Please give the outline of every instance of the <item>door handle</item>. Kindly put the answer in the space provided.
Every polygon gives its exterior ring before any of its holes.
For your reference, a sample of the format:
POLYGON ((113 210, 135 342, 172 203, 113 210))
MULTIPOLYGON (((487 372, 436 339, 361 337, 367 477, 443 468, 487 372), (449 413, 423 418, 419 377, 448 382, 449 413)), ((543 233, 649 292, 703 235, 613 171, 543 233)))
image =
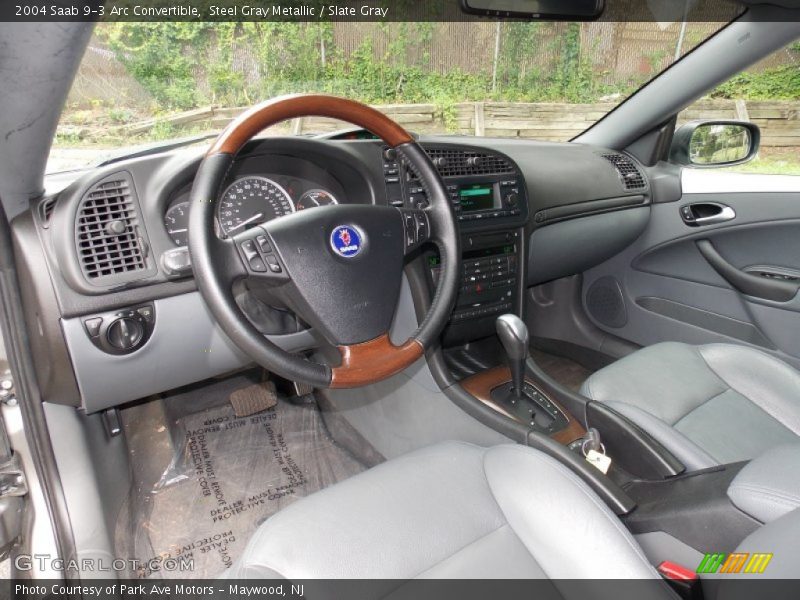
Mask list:
POLYGON ((696 241, 696 246, 701 254, 715 271, 735 289, 744 294, 755 297, 780 302, 787 302, 793 299, 800 289, 800 285, 788 281, 762 277, 741 270, 723 258, 709 239, 702 239, 696 241))
POLYGON ((680 213, 681 217, 686 224, 690 226, 704 226, 716 224, 732 220, 737 216, 733 208, 724 204, 713 202, 703 202, 684 205, 680 208, 680 213))

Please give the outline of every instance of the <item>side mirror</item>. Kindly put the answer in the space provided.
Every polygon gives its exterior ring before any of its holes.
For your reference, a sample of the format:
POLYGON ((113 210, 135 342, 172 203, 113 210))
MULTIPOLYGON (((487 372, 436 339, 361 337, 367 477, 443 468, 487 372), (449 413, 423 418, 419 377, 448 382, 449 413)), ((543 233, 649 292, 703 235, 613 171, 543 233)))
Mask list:
POLYGON ((757 125, 742 121, 701 121, 688 122, 675 131, 670 151, 670 160, 678 164, 702 168, 723 167, 741 164, 754 158, 758 150, 760 139, 760 131, 757 125))

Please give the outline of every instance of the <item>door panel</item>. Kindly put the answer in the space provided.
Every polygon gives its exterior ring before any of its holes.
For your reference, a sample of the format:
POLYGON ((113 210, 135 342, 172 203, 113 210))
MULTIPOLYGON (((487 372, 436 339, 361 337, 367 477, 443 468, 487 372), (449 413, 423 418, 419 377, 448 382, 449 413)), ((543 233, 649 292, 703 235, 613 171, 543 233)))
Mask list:
MULTIPOLYGON (((584 274, 584 306, 589 316, 599 328, 643 346, 669 340, 697 344, 715 342, 741 343, 758 347, 800 367, 800 295, 793 292, 800 283, 800 274, 800 177, 781 177, 781 187, 777 189, 774 175, 746 175, 747 187, 729 183, 743 177, 736 174, 728 179, 720 172, 709 174, 701 193, 694 193, 695 185, 686 186, 679 201, 652 205, 650 222, 641 237, 623 252, 584 274), (587 293, 599 279, 604 286, 609 277, 616 279, 622 292, 621 302, 626 318, 621 326, 613 327, 593 302, 594 295, 587 293), (717 203, 731 208, 736 217, 706 225, 686 224, 680 208, 693 203, 717 203), (706 254, 711 257, 716 252, 733 272, 712 265, 697 246, 699 240, 706 240, 706 254), (713 192, 714 187, 731 191, 713 192), (773 294, 775 287, 783 291, 773 294)), ((703 176, 693 171, 692 181, 703 181, 703 176)))

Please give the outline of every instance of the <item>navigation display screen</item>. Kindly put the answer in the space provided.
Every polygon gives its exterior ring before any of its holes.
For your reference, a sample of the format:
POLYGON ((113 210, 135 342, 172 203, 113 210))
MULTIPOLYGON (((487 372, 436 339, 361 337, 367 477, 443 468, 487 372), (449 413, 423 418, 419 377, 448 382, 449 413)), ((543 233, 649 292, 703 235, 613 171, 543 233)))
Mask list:
POLYGON ((490 182, 489 184, 472 184, 459 187, 458 193, 462 212, 471 212, 485 210, 490 210, 495 208, 494 186, 490 182))

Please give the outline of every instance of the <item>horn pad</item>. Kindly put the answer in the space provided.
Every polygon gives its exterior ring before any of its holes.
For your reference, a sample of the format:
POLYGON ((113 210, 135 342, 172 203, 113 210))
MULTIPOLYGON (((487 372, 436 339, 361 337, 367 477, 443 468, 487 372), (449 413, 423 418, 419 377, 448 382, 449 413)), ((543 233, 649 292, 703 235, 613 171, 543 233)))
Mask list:
POLYGON ((404 232, 400 211, 392 207, 356 205, 336 205, 300 212, 269 222, 262 226, 270 235, 291 280, 283 293, 288 304, 329 341, 337 345, 350 345, 372 340, 389 331, 399 295, 404 253, 404 232))

